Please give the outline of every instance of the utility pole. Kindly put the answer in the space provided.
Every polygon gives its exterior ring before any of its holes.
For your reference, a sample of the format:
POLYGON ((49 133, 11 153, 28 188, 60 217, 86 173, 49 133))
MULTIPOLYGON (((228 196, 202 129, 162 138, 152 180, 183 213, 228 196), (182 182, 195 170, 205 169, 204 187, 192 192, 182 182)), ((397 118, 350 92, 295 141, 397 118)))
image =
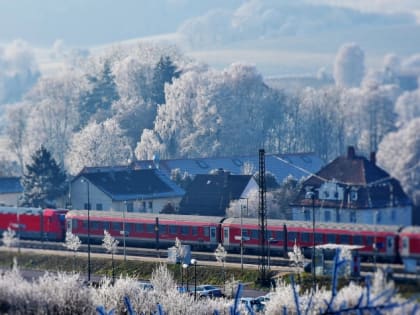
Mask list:
POLYGON ((261 284, 265 286, 269 284, 269 281, 267 271, 267 248, 266 246, 267 242, 266 238, 267 234, 267 228, 266 205, 266 185, 265 176, 266 172, 265 167, 265 153, 264 149, 260 149, 259 152, 259 207, 258 212, 260 233, 259 238, 260 251, 259 264, 260 278, 259 280, 261 284))

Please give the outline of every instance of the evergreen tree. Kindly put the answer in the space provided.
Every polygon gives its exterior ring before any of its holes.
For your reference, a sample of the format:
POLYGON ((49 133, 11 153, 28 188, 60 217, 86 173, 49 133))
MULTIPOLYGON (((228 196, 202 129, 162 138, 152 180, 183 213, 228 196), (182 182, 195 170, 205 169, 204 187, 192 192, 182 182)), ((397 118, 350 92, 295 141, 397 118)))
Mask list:
POLYGON ((84 127, 92 118, 98 122, 101 122, 110 117, 110 110, 113 102, 118 101, 120 97, 119 96, 113 74, 109 62, 104 62, 102 73, 97 77, 89 77, 88 79, 93 86, 92 90, 86 95, 84 100, 81 104, 81 119, 80 126, 84 127))
POLYGON ((153 75, 152 88, 152 104, 165 104, 165 94, 164 89, 165 83, 172 83, 173 78, 177 78, 181 75, 179 71, 177 71, 176 67, 169 56, 162 56, 157 64, 154 69, 153 75))
POLYGON ((51 155, 51 154, 45 147, 41 146, 41 148, 34 153, 32 157, 32 163, 25 166, 26 169, 23 176, 22 185, 24 189, 22 205, 36 207, 50 207, 55 205, 55 199, 63 194, 65 190, 66 174, 59 166, 51 155))

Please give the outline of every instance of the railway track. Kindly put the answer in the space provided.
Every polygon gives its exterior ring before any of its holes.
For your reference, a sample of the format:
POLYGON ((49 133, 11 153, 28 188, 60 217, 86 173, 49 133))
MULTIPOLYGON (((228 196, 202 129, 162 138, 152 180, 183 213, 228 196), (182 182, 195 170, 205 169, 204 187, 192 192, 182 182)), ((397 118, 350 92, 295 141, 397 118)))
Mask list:
MULTIPOLYGON (((125 254, 129 259, 133 257, 138 258, 144 257, 145 258, 151 259, 155 258, 163 261, 168 258, 168 253, 167 249, 161 249, 126 247, 125 250, 125 254)), ((414 274, 406 274, 403 264, 388 264, 378 263, 376 264, 363 262, 365 263, 361 263, 361 274, 371 273, 377 268, 391 268, 395 276, 402 277, 409 277, 414 274)), ((21 240, 19 244, 20 247, 25 248, 44 250, 63 251, 67 251, 64 246, 64 243, 43 241, 45 242, 21 240)), ((273 270, 285 268, 289 269, 290 263, 289 259, 277 256, 275 253, 269 258, 269 265, 273 270)), ((215 257, 213 252, 207 252, 193 251, 192 256, 201 262, 215 263, 215 257)), ((259 263, 259 257, 256 255, 242 255, 242 263, 248 268, 252 266, 257 268, 259 263)), ((241 255, 233 253, 229 253, 226 258, 226 263, 230 266, 235 266, 239 268, 241 263, 241 255)), ((91 244, 91 253, 105 254, 106 250, 101 245, 91 244)), ((119 249, 115 256, 117 258, 124 258, 124 251, 123 247, 119 247, 119 249)), ((82 244, 78 252, 87 252, 89 247, 85 244, 82 244)))

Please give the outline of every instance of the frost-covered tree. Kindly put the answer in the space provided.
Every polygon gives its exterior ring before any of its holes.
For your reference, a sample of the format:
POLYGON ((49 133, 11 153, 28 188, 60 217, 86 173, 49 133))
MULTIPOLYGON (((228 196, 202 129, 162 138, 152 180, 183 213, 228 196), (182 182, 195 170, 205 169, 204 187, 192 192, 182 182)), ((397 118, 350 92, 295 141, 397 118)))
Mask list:
POLYGON ((420 135, 420 117, 418 117, 405 124, 402 128, 397 131, 387 134, 380 143, 377 155, 378 164, 390 173, 394 177, 399 180, 404 190, 411 198, 415 204, 420 205, 420 135))
POLYGON ((363 79, 365 71, 364 58, 364 52, 357 44, 353 43, 347 43, 340 47, 335 60, 334 65, 334 77, 335 81, 338 86, 349 87, 358 87, 363 79))
POLYGON ((226 284, 226 280, 225 263, 227 255, 227 251, 226 250, 220 242, 218 245, 218 246, 215 251, 214 254, 217 261, 217 262, 221 263, 222 267, 223 281, 224 289, 223 287, 225 293, 226 290, 225 285, 226 284))
POLYGON ((140 159, 149 158, 157 152, 164 158, 178 157, 213 156, 254 153, 265 143, 271 143, 267 138, 273 124, 277 122, 273 119, 281 110, 274 93, 263 81, 261 76, 252 65, 234 64, 222 72, 218 72, 213 70, 184 72, 182 76, 174 81, 172 85, 166 85, 166 103, 159 107, 153 130, 144 130, 136 149, 136 157, 140 159))
POLYGON ((302 250, 300 248, 297 244, 296 239, 294 241, 293 251, 287 253, 289 258, 290 263, 293 268, 295 273, 298 274, 300 280, 300 276, 303 271, 305 260, 302 250))
POLYGON ((102 245, 106 250, 107 252, 111 253, 112 265, 112 277, 113 283, 115 280, 115 275, 114 258, 114 254, 116 253, 119 242, 119 241, 114 238, 107 230, 104 230, 104 237, 102 241, 102 245))
POLYGON ((41 146, 32 156, 32 159, 31 163, 26 165, 24 174, 21 182, 24 190, 23 195, 22 205, 33 207, 39 207, 43 208, 48 207, 54 207, 58 197, 62 196, 66 189, 66 175, 62 168, 56 163, 50 152, 45 147, 41 146))
POLYGON ((173 79, 180 77, 180 72, 172 61, 170 56, 162 56, 159 61, 153 69, 152 88, 151 102, 154 104, 160 105, 165 103, 165 84, 172 84, 173 79))
POLYGON ((81 126, 85 126, 90 121, 94 121, 101 122, 109 118, 111 107, 113 102, 117 101, 119 97, 112 70, 111 60, 106 57, 102 57, 95 60, 97 62, 99 70, 95 75, 90 74, 86 75, 92 87, 90 91, 85 96, 83 100, 80 104, 80 109, 79 109, 81 121, 81 126))
POLYGON ((397 122, 397 127, 402 127, 408 123, 413 119, 420 117, 420 89, 416 89, 418 90, 403 93, 397 100, 395 106, 395 111, 398 115, 397 122))
MULTIPOLYGON (((9 250, 11 253, 11 248, 19 244, 19 240, 17 236, 15 231, 9 227, 8 228, 8 229, 2 232, 2 241, 3 243, 9 250)), ((13 269, 13 258, 11 265, 13 269)))
POLYGON ((128 139, 123 136, 123 133, 114 120, 108 120, 101 123, 92 122, 82 130, 74 135, 71 142, 71 147, 66 160, 67 168, 71 174, 75 174, 81 170, 84 166, 108 166, 126 164, 128 160, 132 158, 131 150, 128 139))
POLYGON ((72 251, 73 251, 73 270, 75 270, 76 262, 76 253, 80 247, 81 245, 81 241, 78 236, 73 234, 71 231, 67 231, 66 234, 64 246, 68 249, 72 251))
POLYGON ((192 181, 192 176, 185 171, 183 174, 179 168, 176 169, 172 169, 170 179, 174 182, 179 186, 184 189, 184 190, 188 188, 192 181))

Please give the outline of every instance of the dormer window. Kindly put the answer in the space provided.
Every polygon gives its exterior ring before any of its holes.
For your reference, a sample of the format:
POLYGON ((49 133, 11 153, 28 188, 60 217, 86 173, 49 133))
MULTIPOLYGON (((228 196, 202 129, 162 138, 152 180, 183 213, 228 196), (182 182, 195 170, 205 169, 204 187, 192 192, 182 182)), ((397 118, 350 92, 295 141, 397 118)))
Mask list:
POLYGON ((357 201, 358 197, 358 194, 356 190, 351 190, 350 193, 350 200, 353 201, 357 201))
POLYGON ((320 199, 329 200, 341 200, 343 199, 344 191, 342 187, 338 185, 335 181, 330 181, 332 182, 325 182, 319 189, 319 193, 320 199))

